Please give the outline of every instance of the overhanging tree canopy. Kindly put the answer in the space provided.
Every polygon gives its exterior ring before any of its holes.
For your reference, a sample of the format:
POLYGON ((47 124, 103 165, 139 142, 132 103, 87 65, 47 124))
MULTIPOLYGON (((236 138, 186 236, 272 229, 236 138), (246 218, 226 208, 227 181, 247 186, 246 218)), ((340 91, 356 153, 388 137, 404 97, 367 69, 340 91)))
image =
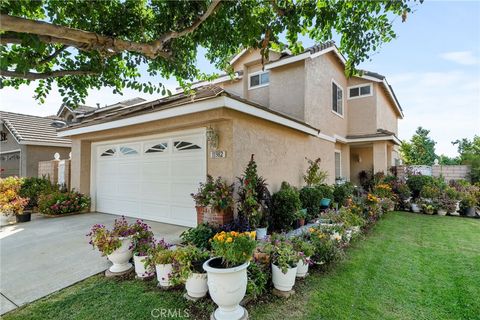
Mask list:
POLYGON ((73 105, 83 102, 90 88, 112 87, 114 92, 120 92, 126 87, 147 92, 167 93, 163 84, 142 83, 139 79, 140 75, 139 67, 145 65, 150 76, 174 77, 181 83, 202 76, 195 64, 198 47, 206 48, 206 58, 219 69, 226 69, 230 57, 242 47, 263 48, 262 53, 268 57, 268 49, 284 49, 278 37, 285 33, 288 47, 292 52, 297 53, 303 49, 297 35, 304 34, 319 42, 331 39, 334 32, 341 36, 339 50, 348 56, 347 72, 350 76, 355 72, 354 67, 364 60, 384 42, 388 42, 395 37, 392 24, 395 17, 401 17, 403 22, 411 9, 411 2, 401 0, 367 1, 299 0, 251 0, 229 1, 214 0, 190 1, 140 0, 104 0, 100 1, 82 0, 2 0, 0 4, 1 56, 0 65, 1 87, 16 87, 37 80, 36 97, 41 103, 51 90, 52 84, 56 83, 65 102, 73 105))

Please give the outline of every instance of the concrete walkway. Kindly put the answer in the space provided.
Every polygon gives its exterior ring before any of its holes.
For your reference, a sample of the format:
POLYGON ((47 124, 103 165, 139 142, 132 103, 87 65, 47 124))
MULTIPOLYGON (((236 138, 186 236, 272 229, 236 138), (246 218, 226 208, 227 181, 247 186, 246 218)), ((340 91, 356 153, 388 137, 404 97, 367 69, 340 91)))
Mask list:
MULTIPOLYGON (((105 270, 109 267, 110 263, 88 244, 87 234, 93 224, 100 223, 110 227, 118 216, 98 213, 88 213, 86 214, 55 218, 47 218, 33 214, 31 222, 0 227, 0 315, 66 287, 105 270)), ((186 229, 185 227, 146 221, 151 227, 157 239, 165 238, 166 242, 178 243, 180 233, 186 229)), ((128 218, 132 222, 136 220, 128 218)))

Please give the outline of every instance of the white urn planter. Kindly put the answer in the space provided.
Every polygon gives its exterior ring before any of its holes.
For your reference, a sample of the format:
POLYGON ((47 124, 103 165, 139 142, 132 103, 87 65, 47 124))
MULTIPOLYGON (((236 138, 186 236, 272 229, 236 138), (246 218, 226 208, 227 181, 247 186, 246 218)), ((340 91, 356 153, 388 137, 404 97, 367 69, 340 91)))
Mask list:
POLYGON ((130 237, 120 238, 119 239, 121 242, 121 246, 117 249, 107 256, 108 260, 112 262, 112 266, 109 269, 110 272, 115 273, 119 273, 124 272, 132 268, 132 264, 128 262, 132 257, 133 253, 132 242, 132 238, 130 237))
MULTIPOLYGON (((302 259, 300 259, 297 265, 296 277, 300 278, 304 278, 307 276, 309 267, 309 264, 304 262, 302 259)), ((307 262, 310 258, 311 257, 307 257, 307 262)))
POLYGON ((147 278, 154 274, 154 270, 150 267, 146 268, 145 265, 145 261, 147 258, 147 256, 140 256, 135 254, 133 257, 134 261, 134 265, 136 274, 138 278, 147 278))
POLYGON ((208 278, 206 273, 192 273, 188 278, 185 284, 185 287, 187 291, 188 296, 195 298, 200 298, 205 297, 208 291, 208 285, 207 280, 208 278))
POLYGON ((283 273, 281 269, 274 264, 272 264, 272 281, 275 288, 280 291, 284 291, 286 292, 291 291, 295 283, 296 276, 297 272, 297 266, 293 268, 289 268, 285 274, 283 273))
POLYGON ((155 267, 158 281, 160 286, 166 288, 171 286, 170 275, 173 271, 172 264, 156 264, 155 267))
POLYGON ((5 226, 9 224, 10 219, 10 215, 0 214, 0 224, 1 226, 5 226))
POLYGON ((249 261, 243 264, 232 268, 221 268, 220 263, 221 259, 217 257, 208 260, 204 263, 203 268, 207 272, 208 282, 208 288, 211 298, 219 306, 213 313, 212 318, 218 320, 237 320, 248 317, 248 311, 239 305, 245 295, 247 286, 247 269, 249 265, 249 261))
POLYGON ((411 206, 412 212, 416 213, 420 213, 421 211, 421 209, 419 205, 415 203, 411 203, 411 206))
POLYGON ((437 211, 438 215, 443 216, 447 215, 447 210, 443 209, 438 209, 437 211))
POLYGON ((256 228, 256 240, 264 240, 267 236, 267 227, 263 228, 256 228))

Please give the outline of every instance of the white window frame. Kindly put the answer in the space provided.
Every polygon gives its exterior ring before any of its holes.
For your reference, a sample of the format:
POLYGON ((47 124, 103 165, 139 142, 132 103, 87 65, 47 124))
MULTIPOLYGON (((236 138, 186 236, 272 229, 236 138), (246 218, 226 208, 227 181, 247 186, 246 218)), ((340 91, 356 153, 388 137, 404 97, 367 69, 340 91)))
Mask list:
POLYGON ((248 90, 251 90, 263 87, 269 86, 270 80, 270 74, 268 83, 262 84, 257 85, 252 87, 251 84, 251 77, 257 75, 259 75, 259 83, 261 80, 261 75, 264 74, 269 74, 269 73, 268 69, 267 71, 259 71, 251 73, 248 74, 248 90))
POLYGON ((331 109, 332 113, 342 118, 344 118, 345 110, 345 91, 343 87, 338 82, 333 79, 331 81, 331 90, 330 99, 332 98, 333 94, 333 88, 332 84, 334 84, 339 88, 342 90, 342 113, 340 113, 336 112, 333 108, 333 102, 332 100, 331 109))
MULTIPOLYGON (((339 168, 340 176, 338 177, 336 175, 335 180, 338 179, 336 178, 343 178, 342 165, 342 154, 341 150, 335 149, 334 154, 334 165, 336 165, 336 163, 335 154, 339 153, 340 164, 339 162, 340 166, 339 168)), ((335 176, 336 174, 336 166, 335 169, 335 176)))
POLYGON ((347 87, 348 95, 348 100, 357 99, 372 96, 373 94, 373 87, 371 83, 369 84, 364 84, 347 87), (365 87, 368 86, 370 87, 370 93, 365 95, 363 95, 362 96, 360 87, 365 87), (359 96, 351 97, 350 94, 350 89, 354 89, 355 88, 359 88, 359 96))

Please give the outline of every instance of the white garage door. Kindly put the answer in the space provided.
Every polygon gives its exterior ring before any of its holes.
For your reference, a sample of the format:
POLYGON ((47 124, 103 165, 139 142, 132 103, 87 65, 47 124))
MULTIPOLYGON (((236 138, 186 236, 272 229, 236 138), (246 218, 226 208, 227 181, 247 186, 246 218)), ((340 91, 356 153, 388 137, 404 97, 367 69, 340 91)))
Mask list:
POLYGON ((94 174, 95 178, 92 184, 92 190, 95 195, 95 209, 99 212, 116 214, 156 221, 188 226, 196 226, 196 215, 193 198, 189 195, 197 190, 199 182, 204 181, 206 176, 206 161, 205 132, 200 133, 142 138, 142 140, 129 140, 104 143, 92 145, 92 152, 94 159, 94 174))

